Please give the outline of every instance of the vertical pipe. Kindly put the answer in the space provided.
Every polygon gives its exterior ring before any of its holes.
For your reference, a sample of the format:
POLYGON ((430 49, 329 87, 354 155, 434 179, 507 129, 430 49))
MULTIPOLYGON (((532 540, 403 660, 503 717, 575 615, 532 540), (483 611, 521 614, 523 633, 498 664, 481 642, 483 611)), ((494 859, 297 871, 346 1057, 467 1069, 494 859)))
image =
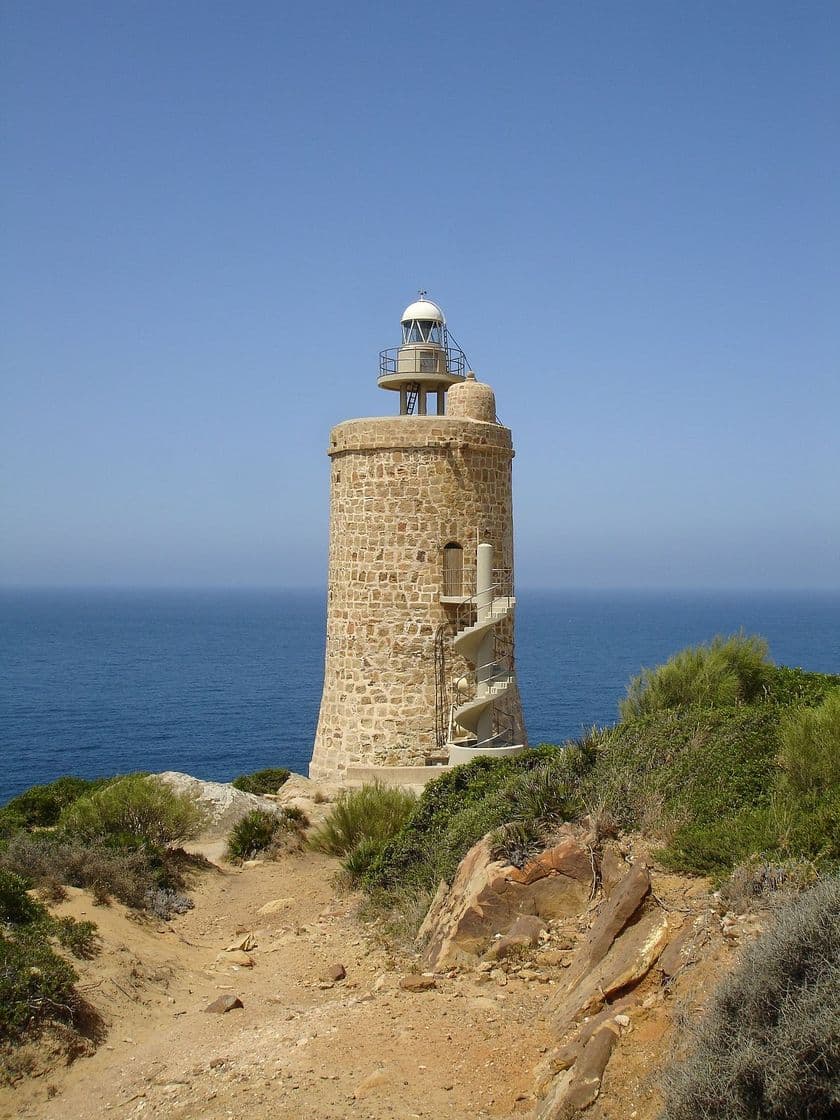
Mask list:
POLYGON ((400 398, 400 415, 407 415, 407 386, 401 385, 399 390, 400 398))
MULTIPOLYGON (((476 585, 477 617, 480 622, 487 620, 492 612, 493 588, 493 547, 488 543, 480 543, 477 547, 476 574, 476 585)), ((489 627, 477 651, 476 670, 476 695, 481 696, 488 693, 493 672, 494 631, 489 627)), ((492 733, 493 715, 489 705, 478 721, 476 731, 478 742, 486 741, 492 733)))
POLYGON ((478 621, 484 621, 490 614, 493 595, 493 547, 488 543, 480 543, 477 547, 476 576, 476 598, 478 613, 478 621))

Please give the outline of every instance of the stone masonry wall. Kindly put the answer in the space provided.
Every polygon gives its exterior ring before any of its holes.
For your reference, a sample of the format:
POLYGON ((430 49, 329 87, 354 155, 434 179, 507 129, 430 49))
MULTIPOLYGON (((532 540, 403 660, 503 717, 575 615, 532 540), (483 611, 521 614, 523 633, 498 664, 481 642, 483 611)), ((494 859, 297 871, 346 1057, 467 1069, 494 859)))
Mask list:
MULTIPOLYGON (((332 460, 327 634, 324 688, 310 774, 315 779, 339 779, 348 765, 422 765, 435 750, 434 638, 439 624, 454 620, 455 607, 441 603, 444 545, 457 541, 464 549, 464 594, 474 593, 476 535, 494 545, 496 567, 512 568, 511 434, 502 426, 464 418, 403 416, 348 421, 332 429, 329 451, 332 460)), ((447 674, 452 679, 467 669, 450 654, 447 674)), ((515 696, 513 714, 521 727, 521 710, 515 696)))

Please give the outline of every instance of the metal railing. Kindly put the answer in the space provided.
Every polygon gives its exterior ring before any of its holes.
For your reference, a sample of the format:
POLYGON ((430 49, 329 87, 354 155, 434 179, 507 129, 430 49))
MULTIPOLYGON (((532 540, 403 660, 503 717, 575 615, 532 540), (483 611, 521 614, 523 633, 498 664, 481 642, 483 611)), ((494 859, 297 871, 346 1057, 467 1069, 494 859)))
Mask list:
MULTIPOLYGON (((468 681, 470 687, 459 696, 455 703, 455 708, 469 703, 478 698, 478 684, 485 684, 489 691, 494 685, 502 683, 511 684, 515 678, 513 660, 510 655, 504 655, 477 667, 465 674, 459 679, 468 681), (488 675, 478 676, 489 671, 488 675)), ((497 695, 490 692, 490 696, 497 695)))
MULTIPOLYGON (((461 743, 461 745, 474 749, 495 746, 499 747, 513 745, 515 737, 516 727, 513 717, 507 712, 494 710, 492 725, 494 729, 490 735, 483 739, 475 737, 474 741, 461 743)), ((455 707, 454 704, 450 712, 448 741, 452 743, 455 722, 454 717, 455 707)))
POLYGON ((389 348, 380 352, 379 378, 401 374, 414 376, 447 373, 454 377, 464 377, 466 370, 466 357, 458 347, 426 347, 410 346, 389 348))
POLYGON ((477 613, 479 598, 483 601, 489 592, 491 601, 497 598, 511 598, 513 593, 513 568, 493 568, 494 582, 481 592, 465 597, 456 606, 456 629, 461 630, 472 624, 473 615, 477 613))

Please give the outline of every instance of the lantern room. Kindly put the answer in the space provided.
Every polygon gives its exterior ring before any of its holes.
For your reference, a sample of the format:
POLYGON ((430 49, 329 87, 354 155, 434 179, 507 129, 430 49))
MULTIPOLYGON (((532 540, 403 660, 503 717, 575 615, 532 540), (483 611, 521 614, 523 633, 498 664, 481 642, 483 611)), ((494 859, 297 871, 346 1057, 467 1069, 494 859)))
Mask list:
POLYGON ((421 291, 419 299, 408 306, 401 317, 402 345, 380 352, 379 387, 400 392, 400 415, 427 415, 433 397, 436 415, 444 415, 446 391, 452 385, 463 380, 466 363, 460 348, 451 344, 443 311, 421 291))

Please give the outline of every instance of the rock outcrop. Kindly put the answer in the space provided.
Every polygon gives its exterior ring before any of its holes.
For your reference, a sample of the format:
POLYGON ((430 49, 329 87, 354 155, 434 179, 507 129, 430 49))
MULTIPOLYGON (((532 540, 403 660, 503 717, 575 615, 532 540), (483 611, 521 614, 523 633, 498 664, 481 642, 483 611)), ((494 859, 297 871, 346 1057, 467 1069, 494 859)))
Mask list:
POLYGON ((510 979, 538 980, 549 984, 547 1010, 557 1044, 537 1072, 535 1120, 565 1120, 591 1108, 602 1090, 602 1080, 635 1019, 649 1021, 644 1033, 653 1039, 662 1026, 650 1026, 651 1007, 660 1006, 675 978, 697 958, 697 946, 708 942, 710 914, 707 895, 695 914, 689 906, 667 908, 653 890, 650 870, 643 858, 623 858, 631 852, 627 845, 597 844, 593 833, 580 826, 564 825, 552 846, 519 868, 493 858, 489 837, 480 841, 464 856, 451 885, 441 883, 418 936, 422 967, 431 973, 456 968, 474 970, 484 982, 507 984, 510 979))
MULTIPOLYGON (((489 839, 485 837, 470 850, 461 862, 451 887, 441 884, 418 934, 424 967, 437 970, 459 965, 469 966, 490 950, 494 941, 508 937, 521 944, 526 925, 515 925, 523 914, 547 921, 578 914, 588 901, 594 884, 596 870, 592 853, 583 830, 568 827, 557 843, 520 869, 492 857, 489 839)), ((530 931, 525 939, 532 943, 534 935, 530 931)), ((533 923, 528 928, 538 929, 533 923)))
POLYGON ((271 799, 241 791, 226 783, 204 781, 179 772, 164 772, 155 776, 177 793, 186 793, 199 803, 205 814, 204 826, 197 841, 203 843, 226 838, 234 825, 254 809, 281 814, 283 806, 271 799))

